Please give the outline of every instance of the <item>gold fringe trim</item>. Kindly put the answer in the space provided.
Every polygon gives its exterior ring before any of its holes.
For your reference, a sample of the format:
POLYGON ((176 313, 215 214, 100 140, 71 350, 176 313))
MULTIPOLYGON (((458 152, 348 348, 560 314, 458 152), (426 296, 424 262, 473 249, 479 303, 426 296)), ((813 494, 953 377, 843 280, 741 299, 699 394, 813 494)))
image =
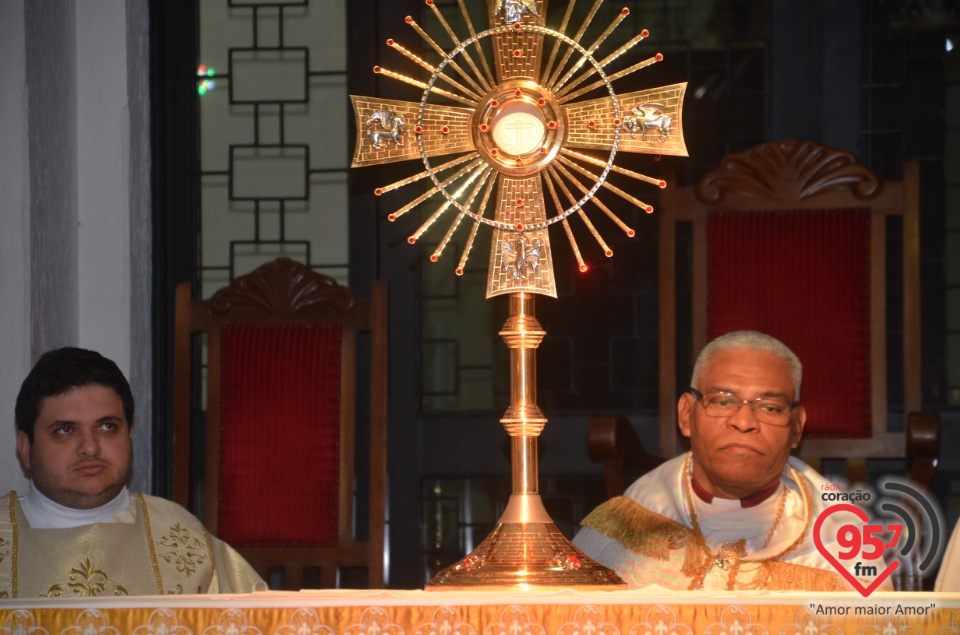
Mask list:
MULTIPOLYGON (((609 500, 595 509, 582 521, 582 525, 593 529, 621 543, 629 549, 652 559, 668 561, 671 551, 685 549, 682 573, 687 577, 692 577, 694 588, 702 579, 711 554, 701 536, 692 529, 648 509, 631 499, 621 496, 609 500)), ((731 589, 746 590, 852 591, 850 583, 838 573, 814 567, 770 559, 760 563, 737 559, 729 573, 728 583, 731 589), (739 572, 747 575, 756 572, 749 583, 736 578, 739 572)), ((886 580, 879 590, 893 590, 892 581, 886 580)), ((780 557, 797 547, 795 542, 780 557)))
MULTIPOLYGON (((788 591, 831 591, 848 592, 853 589, 849 582, 838 573, 803 565, 778 561, 770 561, 764 563, 760 570, 749 585, 741 585, 740 589, 772 589, 788 591)), ((888 587, 880 586, 884 590, 893 590, 891 584, 886 580, 888 587)))
POLYGON ((708 547, 698 533, 676 521, 656 513, 629 498, 620 496, 609 500, 595 509, 582 521, 582 525, 593 529, 621 543, 630 549, 647 557, 662 561, 668 560, 672 551, 684 549, 684 560, 682 571, 690 578, 704 568, 705 562, 710 554, 708 547))

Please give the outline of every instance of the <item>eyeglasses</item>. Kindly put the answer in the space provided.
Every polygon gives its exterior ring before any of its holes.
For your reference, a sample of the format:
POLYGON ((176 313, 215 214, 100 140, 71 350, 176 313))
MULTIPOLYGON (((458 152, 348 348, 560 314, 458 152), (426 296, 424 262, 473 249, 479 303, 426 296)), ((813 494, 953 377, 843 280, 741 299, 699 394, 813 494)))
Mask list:
POLYGON ((691 386, 688 391, 702 403, 708 416, 719 418, 729 417, 735 414, 744 405, 749 406, 757 420, 764 424, 775 426, 785 426, 789 424, 793 409, 797 406, 798 402, 792 404, 776 398, 762 397, 752 400, 744 400, 735 395, 725 392, 710 392, 703 394, 691 386))

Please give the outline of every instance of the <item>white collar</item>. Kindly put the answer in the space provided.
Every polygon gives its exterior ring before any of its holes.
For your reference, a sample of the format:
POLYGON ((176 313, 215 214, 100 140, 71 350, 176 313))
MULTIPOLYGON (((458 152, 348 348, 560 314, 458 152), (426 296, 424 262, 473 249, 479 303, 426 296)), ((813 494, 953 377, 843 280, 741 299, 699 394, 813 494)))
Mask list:
POLYGON ((91 524, 107 522, 128 508, 130 503, 130 494, 126 487, 112 500, 102 506, 92 509, 76 509, 64 506, 48 498, 32 483, 28 493, 19 499, 21 507, 31 527, 38 529, 57 529, 72 528, 91 524))

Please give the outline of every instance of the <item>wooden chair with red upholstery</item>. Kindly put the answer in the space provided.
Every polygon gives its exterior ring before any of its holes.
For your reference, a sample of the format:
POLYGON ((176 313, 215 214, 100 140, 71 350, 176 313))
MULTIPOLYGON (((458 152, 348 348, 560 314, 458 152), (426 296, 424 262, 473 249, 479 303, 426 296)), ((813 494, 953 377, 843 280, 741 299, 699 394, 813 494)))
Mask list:
POLYGON ((751 329, 770 333, 791 347, 805 364, 801 398, 808 414, 804 440, 795 454, 819 469, 830 459, 844 462, 848 483, 864 483, 868 480, 869 461, 886 458, 904 462, 905 472, 928 488, 939 451, 939 416, 921 412, 919 166, 904 164, 903 181, 884 181, 850 154, 815 143, 783 140, 729 155, 693 186, 665 189, 659 208, 660 402, 660 455, 669 458, 682 451, 676 423, 676 401, 687 385, 694 358, 710 339, 732 330, 751 329), (689 292, 690 322, 677 319, 678 296, 689 292), (897 409, 904 419, 897 429, 891 423, 891 394, 901 395, 897 409), (689 227, 689 251, 678 249, 678 226, 689 227), (691 272, 692 281, 678 279, 678 262, 691 272), (679 332, 677 324, 692 322, 692 330, 679 332), (690 355, 679 364, 680 349, 690 355))
POLYGON ((374 282, 370 299, 355 296, 349 289, 299 263, 281 257, 237 279, 207 300, 193 300, 190 283, 181 283, 176 291, 174 410, 174 500, 199 512, 209 530, 236 548, 264 578, 285 589, 300 589, 306 580, 317 587, 335 587, 342 567, 366 568, 366 585, 375 589, 384 586, 385 501, 386 497, 387 300, 385 283, 374 282), (205 450, 202 474, 191 474, 191 432, 204 425, 205 450), (201 365, 201 334, 206 336, 206 361, 201 365), (358 409, 358 395, 368 393, 370 403, 358 409), (357 465, 369 465, 364 474, 357 474, 357 465), (366 518, 366 527, 357 527, 356 518, 366 518), (357 377, 360 368, 369 369, 369 376, 357 377))

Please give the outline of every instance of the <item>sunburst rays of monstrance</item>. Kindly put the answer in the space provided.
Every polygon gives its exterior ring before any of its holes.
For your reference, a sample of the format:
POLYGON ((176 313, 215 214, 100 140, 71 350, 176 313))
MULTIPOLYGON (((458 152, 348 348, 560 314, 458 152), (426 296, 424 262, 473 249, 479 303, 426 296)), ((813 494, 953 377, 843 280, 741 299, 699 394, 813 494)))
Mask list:
POLYGON ((602 202, 600 194, 618 196, 649 213, 653 207, 607 180, 611 172, 649 187, 666 187, 664 182, 614 164, 618 152, 686 156, 681 114, 685 83, 616 95, 613 82, 661 60, 660 53, 611 73, 611 65, 648 36, 646 29, 600 59, 595 54, 629 13, 625 7, 594 41, 585 46, 581 40, 604 0, 595 0, 573 36, 566 35, 577 0, 567 3, 558 30, 546 27, 547 0, 486 0, 490 28, 477 32, 463 0, 456 0, 468 34, 458 35, 431 0, 425 0, 454 48, 445 50, 409 16, 406 21, 441 61, 434 65, 392 39, 386 44, 430 74, 425 82, 379 66, 373 71, 423 90, 419 103, 351 95, 358 129, 352 167, 420 159, 425 169, 416 175, 375 189, 376 195, 428 179, 433 186, 387 217, 392 221, 422 205, 444 200, 407 239, 412 245, 438 220, 453 217, 430 259, 436 263, 464 220, 469 232, 454 273, 461 276, 481 224, 493 230, 486 297, 509 294, 509 315, 500 333, 510 351, 511 402, 501 421, 511 438, 512 496, 494 531, 467 557, 439 572, 425 588, 432 590, 476 588, 623 588, 620 577, 578 551, 553 524, 539 496, 536 441, 547 420, 536 403, 536 350, 546 333, 533 313, 535 294, 556 296, 548 227, 560 224, 582 272, 588 270, 569 223, 575 219, 582 223, 607 257, 614 254, 586 213, 598 209, 630 237, 635 232, 602 202))

